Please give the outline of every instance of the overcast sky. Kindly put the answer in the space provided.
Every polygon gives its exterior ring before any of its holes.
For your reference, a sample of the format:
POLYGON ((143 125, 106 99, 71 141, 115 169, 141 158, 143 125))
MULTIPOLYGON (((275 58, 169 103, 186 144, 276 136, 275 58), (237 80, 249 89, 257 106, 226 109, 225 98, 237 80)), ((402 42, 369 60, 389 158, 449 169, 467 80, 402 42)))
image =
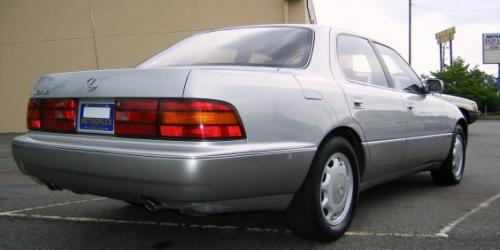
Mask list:
MULTIPOLYGON (((478 64, 481 69, 496 76, 498 71, 498 65, 482 65, 482 33, 500 33, 500 0, 413 0, 413 22, 412 65, 419 74, 423 73, 427 74, 439 68, 439 50, 434 34, 449 27, 456 26, 456 33, 453 45, 453 57, 460 56, 473 66, 478 64)), ((317 18, 319 24, 331 25, 365 35, 384 43, 398 50, 408 60, 408 0, 314 0, 317 18)))

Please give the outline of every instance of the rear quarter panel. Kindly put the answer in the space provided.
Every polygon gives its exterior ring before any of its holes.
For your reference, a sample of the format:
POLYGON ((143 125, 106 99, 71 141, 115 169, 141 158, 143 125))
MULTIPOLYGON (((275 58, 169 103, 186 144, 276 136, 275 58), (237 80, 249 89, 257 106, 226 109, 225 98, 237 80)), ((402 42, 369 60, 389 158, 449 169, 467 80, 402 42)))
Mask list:
POLYGON ((184 98, 198 98, 213 99, 225 101, 235 106, 243 123, 247 136, 247 143, 299 142, 311 146, 317 146, 329 128, 337 119, 335 114, 325 101, 319 100, 306 100, 303 96, 300 86, 297 80, 292 74, 286 73, 245 70, 203 69, 193 69, 187 82, 184 94, 184 98))

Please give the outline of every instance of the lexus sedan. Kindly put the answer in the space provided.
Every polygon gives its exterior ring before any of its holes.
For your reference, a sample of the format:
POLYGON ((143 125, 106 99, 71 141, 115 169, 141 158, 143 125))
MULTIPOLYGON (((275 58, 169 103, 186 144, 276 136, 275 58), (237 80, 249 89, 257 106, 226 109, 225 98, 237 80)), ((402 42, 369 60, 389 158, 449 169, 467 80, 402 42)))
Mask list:
POLYGON ((284 211, 290 228, 296 235, 315 240, 328 241, 340 237, 347 229, 353 217, 359 193, 373 186, 421 171, 430 171, 433 181, 440 185, 456 185, 462 180, 467 140, 467 122, 457 107, 432 95, 444 88, 439 80, 427 80, 424 84, 401 56, 388 46, 365 37, 325 26, 303 25, 263 25, 215 30, 194 35, 178 43, 132 69, 104 70, 43 75, 34 86, 28 106, 27 119, 28 133, 15 138, 12 144, 14 157, 20 170, 52 190, 70 190, 76 193, 104 196, 146 206, 148 210, 174 209, 187 214, 207 214, 257 210, 284 211))

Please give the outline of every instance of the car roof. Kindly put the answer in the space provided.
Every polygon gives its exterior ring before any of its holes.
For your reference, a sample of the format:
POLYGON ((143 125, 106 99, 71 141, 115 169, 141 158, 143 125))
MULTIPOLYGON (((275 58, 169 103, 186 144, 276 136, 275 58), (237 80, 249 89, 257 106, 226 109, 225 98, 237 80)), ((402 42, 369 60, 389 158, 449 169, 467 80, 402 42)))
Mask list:
POLYGON ((336 34, 346 34, 355 36, 363 38, 385 46, 392 47, 384 43, 374 39, 361 34, 344 29, 328 25, 306 24, 261 24, 259 25, 254 25, 234 26, 216 29, 205 31, 200 33, 214 32, 217 31, 234 29, 247 28, 271 27, 289 27, 306 28, 314 30, 316 32, 321 32, 330 31, 336 34))

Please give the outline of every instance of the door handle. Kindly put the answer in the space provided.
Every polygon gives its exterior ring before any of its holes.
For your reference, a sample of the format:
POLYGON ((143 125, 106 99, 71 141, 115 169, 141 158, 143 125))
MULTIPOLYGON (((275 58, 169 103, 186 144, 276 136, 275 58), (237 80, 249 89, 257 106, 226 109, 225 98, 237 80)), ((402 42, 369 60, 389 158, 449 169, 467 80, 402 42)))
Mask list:
POLYGON ((415 103, 410 102, 406 102, 407 110, 409 111, 413 111, 415 109, 414 104, 415 103))
POLYGON ((353 97, 352 100, 353 104, 353 108, 358 109, 364 109, 364 106, 363 101, 361 97, 353 97))

